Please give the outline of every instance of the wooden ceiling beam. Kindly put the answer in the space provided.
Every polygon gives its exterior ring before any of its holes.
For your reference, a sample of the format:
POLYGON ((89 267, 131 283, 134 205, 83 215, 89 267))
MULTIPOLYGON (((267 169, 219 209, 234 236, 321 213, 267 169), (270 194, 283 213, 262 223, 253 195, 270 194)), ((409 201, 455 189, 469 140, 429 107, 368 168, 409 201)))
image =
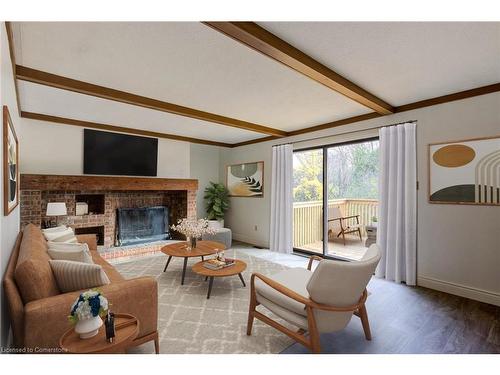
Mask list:
POLYGON ((18 83, 16 79, 16 63, 14 47, 14 40, 11 22, 5 20, 5 24, 8 42, 10 59, 11 59, 12 71, 14 79, 14 86, 18 113, 19 117, 21 113, 21 109, 19 93, 18 83))
MULTIPOLYGON (((446 103, 492 93, 500 92, 500 83, 497 83, 489 85, 450 94, 411 103, 395 107, 395 113, 399 113, 446 103)), ((369 113, 344 119, 313 126, 289 132, 289 136, 294 136, 327 129, 377 118, 385 116, 375 112, 371 112, 369 113)), ((275 139, 278 137, 265 137, 258 139, 232 144, 232 148, 236 147, 263 142, 275 139)))
POLYGON ((266 137, 264 137, 250 140, 236 143, 232 144, 231 147, 232 148, 248 145, 253 144, 264 142, 272 140, 278 139, 278 137, 270 136, 266 137))
POLYGON ((85 121, 74 119, 36 113, 21 111, 21 117, 29 119, 49 122, 59 124, 77 126, 81 127, 107 131, 132 134, 136 135, 160 138, 181 141, 215 146, 224 147, 232 147, 232 144, 195 138, 171 134, 162 133, 145 130, 112 125, 85 121))
POLYGON ((394 110, 392 106, 319 62, 253 22, 202 22, 208 26, 257 51, 285 65, 310 78, 361 104, 372 109, 376 112, 383 115, 393 113, 394 110))
POLYGON ((269 127, 228 117, 207 112, 138 95, 81 81, 57 75, 34 69, 18 65, 16 65, 16 75, 17 79, 88 95, 101 98, 151 109, 205 121, 245 130, 273 136, 282 137, 286 136, 287 132, 269 127))
POLYGON ((476 88, 462 91, 450 94, 432 98, 411 103, 395 107, 395 113, 398 113, 420 108, 441 104, 449 102, 492 93, 500 91, 500 83, 493 84, 476 88))

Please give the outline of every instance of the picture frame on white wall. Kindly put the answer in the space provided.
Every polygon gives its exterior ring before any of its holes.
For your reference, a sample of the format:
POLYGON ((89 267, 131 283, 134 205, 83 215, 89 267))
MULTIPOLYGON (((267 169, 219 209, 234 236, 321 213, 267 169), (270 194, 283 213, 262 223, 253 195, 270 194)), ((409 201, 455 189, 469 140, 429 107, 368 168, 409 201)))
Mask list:
POLYGON ((485 205, 500 206, 500 135, 496 136, 429 144, 428 150, 429 190, 429 203, 446 204, 485 205))
POLYGON ((229 196, 234 197, 263 198, 264 194, 264 161, 259 161, 257 162, 253 162, 228 165, 226 168, 226 186, 229 192, 229 196))
POLYGON ((7 106, 3 106, 3 173, 4 179, 3 184, 4 190, 3 194, 4 204, 4 216, 8 216, 17 206, 19 203, 19 183, 20 179, 19 164, 19 145, 14 126, 11 119, 9 111, 7 106))

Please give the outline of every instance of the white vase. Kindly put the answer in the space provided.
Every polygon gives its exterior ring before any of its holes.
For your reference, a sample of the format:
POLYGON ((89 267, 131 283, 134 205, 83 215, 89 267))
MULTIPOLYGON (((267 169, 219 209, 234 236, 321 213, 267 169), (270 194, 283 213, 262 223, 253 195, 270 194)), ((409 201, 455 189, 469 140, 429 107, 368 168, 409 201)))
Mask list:
POLYGON ((75 332, 79 335, 81 339, 87 339, 93 337, 98 334, 99 328, 102 326, 103 322, 99 315, 89 319, 79 320, 76 324, 75 328, 75 332))

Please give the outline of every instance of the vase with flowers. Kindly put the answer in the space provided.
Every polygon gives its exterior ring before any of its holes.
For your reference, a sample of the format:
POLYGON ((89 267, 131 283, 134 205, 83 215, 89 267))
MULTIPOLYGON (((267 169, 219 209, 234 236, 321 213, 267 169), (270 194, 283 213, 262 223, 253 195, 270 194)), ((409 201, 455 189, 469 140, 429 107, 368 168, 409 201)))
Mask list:
POLYGON ((75 323, 75 332, 79 335, 81 339, 86 339, 97 335, 99 328, 102 326, 103 322, 101 318, 106 315, 108 308, 108 301, 98 290, 89 290, 82 293, 72 306, 69 318, 70 322, 75 323))
POLYGON ((172 225, 171 229, 180 233, 187 237, 188 244, 189 248, 196 248, 197 243, 197 239, 201 238, 203 234, 215 234, 217 230, 209 226, 209 221, 206 219, 189 219, 185 218, 178 221, 177 225, 172 225))

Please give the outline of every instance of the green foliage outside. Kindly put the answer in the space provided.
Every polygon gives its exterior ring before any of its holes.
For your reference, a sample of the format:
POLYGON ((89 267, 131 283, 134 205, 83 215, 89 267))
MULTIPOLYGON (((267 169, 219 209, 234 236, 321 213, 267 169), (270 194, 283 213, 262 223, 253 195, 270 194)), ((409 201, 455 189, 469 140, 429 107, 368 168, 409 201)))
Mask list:
POLYGON ((204 198, 206 201, 206 210, 209 220, 220 220, 224 219, 224 214, 229 208, 229 197, 227 188, 223 184, 219 183, 210 182, 210 184, 204 191, 205 193, 204 198))
MULTIPOLYGON (((327 150, 328 158, 327 162, 328 170, 328 199, 350 198, 355 199, 378 199, 378 173, 379 141, 374 141, 332 147, 327 150)), ((304 202, 322 200, 323 160, 323 154, 321 149, 294 153, 294 167, 293 190, 294 202, 304 202)))

